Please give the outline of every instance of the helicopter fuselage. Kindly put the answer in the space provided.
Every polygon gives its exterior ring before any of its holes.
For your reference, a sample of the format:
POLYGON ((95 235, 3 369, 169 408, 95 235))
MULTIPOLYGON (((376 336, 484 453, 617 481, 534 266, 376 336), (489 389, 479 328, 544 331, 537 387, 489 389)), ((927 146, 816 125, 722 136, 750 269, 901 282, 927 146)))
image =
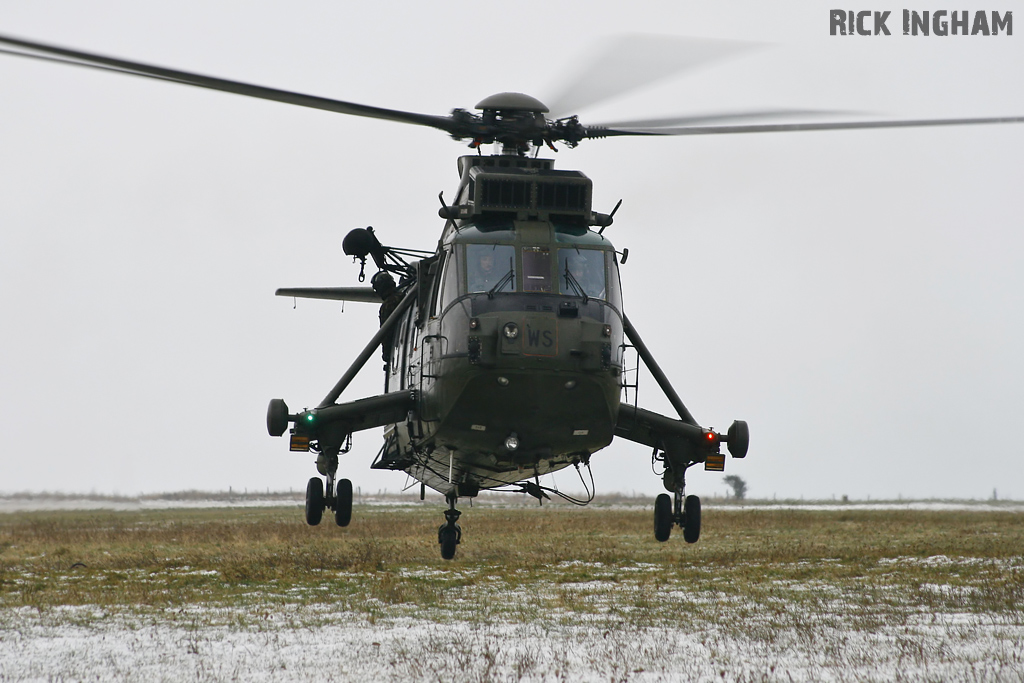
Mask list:
POLYGON ((586 227, 549 218, 521 220, 506 217, 453 223, 446 231, 434 263, 430 294, 408 309, 392 337, 386 380, 387 392, 416 390, 419 408, 414 418, 388 426, 380 466, 403 470, 441 493, 497 487, 580 463, 612 441, 621 390, 623 343, 622 307, 615 249, 607 239, 586 227))

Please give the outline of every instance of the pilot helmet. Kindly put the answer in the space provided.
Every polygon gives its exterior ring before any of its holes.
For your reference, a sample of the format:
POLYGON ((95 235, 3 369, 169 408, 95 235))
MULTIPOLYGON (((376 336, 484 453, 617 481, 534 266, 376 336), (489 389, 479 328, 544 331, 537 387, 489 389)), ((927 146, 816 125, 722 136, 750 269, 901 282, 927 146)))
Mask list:
POLYGON ((396 284, 392 276, 387 271, 378 271, 371 279, 371 287, 382 299, 386 298, 392 294, 396 288, 396 284))

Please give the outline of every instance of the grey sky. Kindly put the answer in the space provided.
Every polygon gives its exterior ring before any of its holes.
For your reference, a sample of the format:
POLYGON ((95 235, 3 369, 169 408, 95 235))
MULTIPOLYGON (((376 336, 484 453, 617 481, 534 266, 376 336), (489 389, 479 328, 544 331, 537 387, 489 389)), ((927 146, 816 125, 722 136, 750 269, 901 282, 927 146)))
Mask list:
MULTIPOLYGON (((356 285, 357 268, 340 252, 341 239, 350 228, 373 225, 386 244, 431 250, 441 230, 436 193, 455 189, 457 156, 468 151, 438 131, 344 116, 146 80, 0 56, 0 305, 4 313, 0 349, 0 491, 49 490, 135 493, 190 488, 300 489, 314 472, 310 456, 290 454, 285 441, 265 435, 266 401, 281 396, 294 408, 319 402, 377 326, 375 306, 285 300, 272 296, 276 286, 356 285)), ((944 129, 595 140, 557 155, 558 167, 580 169, 594 179, 597 211, 624 202, 607 236, 632 253, 622 270, 627 312, 698 421, 724 429, 736 417, 751 423, 751 455, 726 467, 748 481, 751 496, 991 496, 1024 496, 1024 469, 1015 428, 1024 409, 1024 240, 1019 202, 1024 125, 944 129)), ((174 7, 105 1, 4 3, 0 32, 239 80, 380 106, 441 115, 507 89, 547 97, 576 58, 615 33, 646 32, 759 42, 760 49, 580 112, 583 123, 735 109, 831 109, 895 118, 1024 115, 1023 36, 903 37, 898 4, 849 7, 891 10, 889 37, 830 37, 826 4, 752 2, 518 3, 175 3, 174 7)), ((617 441, 592 459, 599 490, 659 491, 647 450, 617 441)), ((399 489, 405 475, 368 471, 381 437, 359 433, 340 471, 364 489, 399 489)), ((373 360, 346 393, 348 399, 379 392, 381 373, 373 360)), ((665 413, 671 409, 647 373, 641 379, 640 404, 665 413)), ((689 479, 694 493, 725 492, 720 475, 698 472, 689 479)), ((1020 1, 964 7, 1022 13, 1020 1)))

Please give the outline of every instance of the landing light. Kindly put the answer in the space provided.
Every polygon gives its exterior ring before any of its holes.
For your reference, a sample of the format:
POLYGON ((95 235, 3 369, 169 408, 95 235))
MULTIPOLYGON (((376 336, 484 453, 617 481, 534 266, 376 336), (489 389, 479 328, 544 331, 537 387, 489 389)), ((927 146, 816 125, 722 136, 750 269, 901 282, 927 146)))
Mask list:
POLYGON ((501 386, 508 386, 510 382, 509 383, 509 379, 503 376, 499 376, 498 378, 497 376, 497 383, 501 386))
POLYGON ((576 380, 568 380, 565 384, 564 386, 566 390, 570 390, 576 387, 576 380))
POLYGON ((504 443, 505 447, 508 451, 515 451, 519 445, 519 441, 517 436, 514 432, 506 438, 504 443))
POLYGON ((509 339, 516 339, 519 333, 518 326, 514 323, 510 322, 505 325, 503 331, 504 335, 509 339))

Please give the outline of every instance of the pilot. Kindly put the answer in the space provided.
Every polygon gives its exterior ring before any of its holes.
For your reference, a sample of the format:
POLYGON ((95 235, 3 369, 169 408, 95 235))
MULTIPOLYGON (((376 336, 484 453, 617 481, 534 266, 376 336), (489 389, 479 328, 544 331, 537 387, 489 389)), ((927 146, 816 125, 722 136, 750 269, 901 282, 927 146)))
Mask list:
POLYGON ((585 288, 584 282, 587 272, 587 264, 584 257, 577 255, 567 257, 566 264, 566 268, 579 285, 585 288))
POLYGON ((475 292, 490 290, 497 282, 499 278, 496 266, 494 251, 489 249, 480 249, 479 256, 476 262, 470 271, 470 285, 469 290, 475 292))
MULTIPOLYGON (((376 294, 383 300, 379 312, 379 321, 382 326, 401 301, 402 297, 392 276, 385 271, 380 271, 371 278, 371 286, 376 294)), ((382 339, 382 356, 386 366, 389 362, 393 336, 393 330, 382 339)))
MULTIPOLYGON (((578 253, 570 256, 566 259, 566 266, 568 271, 588 297, 604 298, 605 294, 601 273, 597 272, 592 272, 588 259, 578 253)), ((566 282, 566 290, 572 292, 573 288, 566 282)))

